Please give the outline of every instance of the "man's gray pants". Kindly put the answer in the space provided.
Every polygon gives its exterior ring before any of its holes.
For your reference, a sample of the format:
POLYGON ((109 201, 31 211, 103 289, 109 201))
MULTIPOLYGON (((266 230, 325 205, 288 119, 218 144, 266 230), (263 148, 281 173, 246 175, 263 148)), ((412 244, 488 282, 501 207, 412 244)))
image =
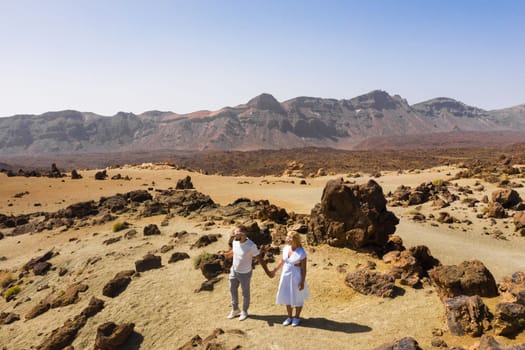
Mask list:
POLYGON ((231 298, 231 304, 234 310, 240 309, 239 308, 238 287, 241 286, 243 297, 243 306, 242 311, 247 312, 249 307, 250 301, 250 284, 252 273, 252 271, 245 273, 238 273, 231 269, 229 277, 229 281, 231 298))

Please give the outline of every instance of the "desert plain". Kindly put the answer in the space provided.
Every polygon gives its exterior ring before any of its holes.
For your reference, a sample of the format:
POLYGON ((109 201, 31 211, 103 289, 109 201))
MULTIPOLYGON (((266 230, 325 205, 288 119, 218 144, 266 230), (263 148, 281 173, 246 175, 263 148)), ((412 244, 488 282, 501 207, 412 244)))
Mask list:
MULTIPOLYGON (((285 317, 285 308, 274 303, 279 278, 269 279, 259 265, 255 267, 252 282, 252 302, 247 321, 225 319, 230 307, 227 273, 219 275, 212 290, 197 291, 205 280, 200 270, 194 267, 194 259, 203 253, 215 253, 228 249, 228 240, 235 220, 195 215, 160 215, 144 216, 123 212, 111 220, 14 235, 12 228, 1 228, 4 237, 0 241, 0 271, 4 279, 9 277, 21 289, 12 300, 0 299, 0 312, 18 314, 20 319, 0 327, 0 349, 38 349, 55 329, 82 312, 92 297, 105 301, 103 309, 87 319, 70 344, 75 349, 93 349, 98 327, 105 322, 134 323, 134 331, 122 348, 129 349, 176 349, 187 345, 196 334, 203 339, 215 333, 208 345, 212 349, 373 349, 407 336, 414 338, 422 349, 433 349, 432 342, 439 338, 451 348, 478 349, 479 337, 453 335, 448 331, 443 303, 433 285, 416 288, 396 283, 399 292, 393 299, 361 294, 344 284, 346 274, 373 261, 378 271, 387 272, 390 266, 372 254, 345 248, 308 244, 304 234, 303 240, 308 256, 307 280, 311 297, 305 304, 300 327, 286 327, 281 324, 285 317), (103 287, 121 270, 135 270, 135 262, 149 252, 161 257, 162 267, 134 274, 125 290, 115 297, 102 296, 103 287), (68 287, 79 283, 87 285, 74 303, 49 310, 31 319, 25 316, 41 301, 65 294, 68 287), (49 251, 53 251, 50 270, 41 275, 23 271, 23 265, 49 251), (217 241, 203 247, 192 247, 200 236, 219 235, 217 241), (143 229, 150 224, 158 225, 160 235, 143 236, 143 229), (168 258, 175 252, 187 253, 190 258, 171 263, 168 258), (114 232, 115 222, 127 222, 130 226, 125 230, 114 232), (137 235, 125 237, 125 232, 136 229, 137 235)), ((387 206, 399 219, 395 234, 401 238, 406 248, 424 244, 442 264, 451 265, 476 259, 482 261, 498 282, 518 271, 525 271, 525 239, 514 227, 512 217, 493 219, 478 216, 487 205, 482 199, 499 188, 497 183, 471 177, 455 177, 463 169, 453 164, 423 169, 408 169, 370 174, 357 172, 301 178, 290 176, 232 176, 210 175, 159 164, 145 164, 106 169, 110 178, 117 173, 128 180, 95 180, 96 169, 78 170, 83 179, 13 176, 0 173, 0 214, 15 216, 40 212, 56 212, 75 203, 89 201, 137 190, 146 190, 154 197, 159 191, 174 188, 178 180, 190 175, 194 190, 210 197, 214 203, 225 207, 239 199, 264 200, 291 213, 307 216, 319 201, 328 180, 342 178, 350 183, 363 184, 374 178, 388 198, 401 185, 415 187, 423 183, 449 181, 449 190, 460 197, 445 208, 437 208, 429 202, 414 206, 387 206), (448 224, 429 219, 420 221, 413 220, 415 213, 437 218, 439 211, 446 211, 459 220, 448 224), (475 189, 467 194, 457 189, 475 189), (473 198, 480 201, 471 205, 473 198)), ((524 331, 513 338, 497 336, 490 329, 487 333, 504 345, 525 344, 524 331)), ((500 297, 482 299, 493 313, 500 297)), ((517 186, 515 190, 525 199, 525 189, 517 186)), ((515 183, 525 182, 516 176, 515 183)))

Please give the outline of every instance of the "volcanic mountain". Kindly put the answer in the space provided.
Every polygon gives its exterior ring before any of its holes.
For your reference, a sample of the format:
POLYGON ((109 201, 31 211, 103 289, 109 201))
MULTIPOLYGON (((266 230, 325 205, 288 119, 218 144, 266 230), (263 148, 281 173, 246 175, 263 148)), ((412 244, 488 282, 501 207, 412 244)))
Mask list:
POLYGON ((298 97, 282 102, 277 101, 272 95, 264 93, 243 104, 233 107, 225 107, 217 111, 200 111, 187 114, 179 114, 171 112, 151 111, 138 114, 120 112, 110 117, 70 110, 33 115, 17 115, 0 119, 0 155, 4 157, 44 155, 164 150, 182 151, 284 149, 307 147, 327 147, 340 149, 387 148, 449 146, 480 146, 488 143, 505 144, 525 141, 525 105, 498 110, 486 111, 449 98, 438 98, 412 105, 398 95, 393 96, 383 91, 377 90, 354 98, 341 100, 311 97, 298 97))

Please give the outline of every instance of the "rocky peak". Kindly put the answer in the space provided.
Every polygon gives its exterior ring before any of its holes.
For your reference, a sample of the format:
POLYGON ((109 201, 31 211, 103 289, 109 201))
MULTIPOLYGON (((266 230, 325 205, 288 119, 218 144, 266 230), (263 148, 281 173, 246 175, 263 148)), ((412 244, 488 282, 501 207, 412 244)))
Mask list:
POLYGON ((286 113, 281 105, 271 94, 264 93, 251 99, 247 104, 251 108, 262 110, 267 110, 271 111, 275 113, 282 114, 286 113))
POLYGON ((428 116, 447 115, 447 114, 452 115, 458 117, 474 117, 484 115, 487 113, 483 110, 475 107, 469 106, 459 101, 449 98, 444 97, 441 97, 433 99, 420 103, 416 104, 412 106, 415 110, 428 116))
POLYGON ((397 98, 390 96, 387 92, 380 90, 374 90, 374 91, 357 97, 350 100, 355 108, 359 108, 364 109, 370 108, 378 110, 395 109, 401 106, 401 101, 397 98))

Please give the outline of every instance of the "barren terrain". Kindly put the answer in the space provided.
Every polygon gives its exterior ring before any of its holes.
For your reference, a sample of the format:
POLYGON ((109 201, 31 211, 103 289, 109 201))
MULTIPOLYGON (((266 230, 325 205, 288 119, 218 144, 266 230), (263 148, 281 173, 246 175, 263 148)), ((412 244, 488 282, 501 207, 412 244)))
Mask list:
MULTIPOLYGON (((131 349, 178 349, 198 333, 203 339, 219 327, 226 332, 215 339, 227 350, 239 345, 247 349, 373 349, 382 344, 407 336, 415 338, 423 349, 429 349, 436 329, 445 331, 441 338, 450 346, 474 346, 479 338, 451 336, 447 331, 443 305, 433 287, 427 286, 421 289, 399 286, 403 293, 392 299, 361 295, 344 284, 345 273, 373 260, 380 271, 388 271, 388 265, 368 254, 325 246, 305 246, 309 256, 307 278, 312 296, 305 305, 301 326, 294 328, 281 326, 285 309, 274 302, 278 279, 268 279, 260 267, 256 267, 252 283, 252 304, 249 318, 242 322, 225 318, 230 309, 227 276, 222 274, 213 291, 195 292, 204 280, 202 273, 193 267, 193 258, 204 252, 214 253, 226 249, 232 224, 218 219, 210 227, 200 218, 174 216, 163 226, 164 215, 141 218, 122 213, 117 220, 129 222, 138 232, 137 237, 103 245, 104 240, 123 235, 112 231, 113 222, 66 230, 58 229, 32 234, 9 236, 10 229, 1 229, 5 236, 0 242, 0 270, 17 275, 25 263, 51 249, 59 253, 50 260, 54 267, 68 269, 62 277, 53 269, 43 276, 28 275, 22 278, 21 291, 13 301, 0 300, 0 312, 15 312, 22 318, 8 325, 0 325, 0 344, 6 349, 29 349, 37 346, 68 319, 80 313, 93 295, 105 301, 105 308, 87 321, 72 344, 75 349, 93 348, 97 327, 106 321, 135 323, 135 332, 126 345, 131 349), (101 295, 102 287, 119 271, 134 269, 134 262, 150 251, 162 257, 162 268, 143 272, 133 279, 125 291, 114 299, 101 295), (76 304, 52 309, 29 321, 23 318, 32 307, 49 294, 60 294, 75 281, 89 285, 76 304), (219 241, 202 248, 190 248, 202 234, 221 233, 219 241), (188 253, 191 259, 168 264, 168 257, 175 251, 188 253), (161 235, 143 236, 143 228, 152 222, 160 227, 161 235), (174 245, 173 251, 160 253, 164 245, 174 245), (190 234, 178 237, 173 234, 184 230, 190 234)), ((94 180, 95 170, 79 170, 83 179, 32 177, 9 177, 0 173, 0 214, 13 215, 56 211, 75 203, 142 189, 154 194, 156 189, 174 188, 177 181, 189 174, 196 190, 211 197, 216 204, 227 205, 239 198, 266 199, 290 213, 307 214, 320 200, 324 186, 329 179, 341 177, 351 182, 366 183, 371 177, 366 173, 342 173, 305 179, 306 184, 300 184, 301 178, 274 176, 219 176, 174 169, 168 166, 145 165, 108 169, 108 176, 119 174, 131 180, 94 180), (17 198, 15 194, 29 192, 17 198)), ((457 201, 445 210, 461 220, 469 219, 472 223, 437 224, 433 221, 417 222, 412 220, 414 207, 388 207, 401 219, 396 232, 403 240, 406 247, 424 244, 444 264, 457 264, 465 260, 480 259, 498 281, 516 271, 525 271, 525 238, 516 233, 511 218, 491 220, 476 218, 484 203, 471 208, 461 201, 457 201)), ((424 170, 384 171, 375 179, 382 187, 385 194, 392 192, 400 185, 415 187, 422 183, 450 179, 461 169, 451 166, 442 166, 424 170)), ((467 196, 479 199, 495 190, 496 184, 470 178, 450 180, 456 186, 474 186, 478 180, 485 187, 467 196)), ((524 332, 514 339, 495 337, 504 344, 520 344, 525 342, 524 332)), ((425 215, 438 212, 426 202, 416 210, 425 215)), ((497 301, 493 298, 485 301, 492 309, 497 301)), ((524 199, 525 189, 515 188, 524 199)))

